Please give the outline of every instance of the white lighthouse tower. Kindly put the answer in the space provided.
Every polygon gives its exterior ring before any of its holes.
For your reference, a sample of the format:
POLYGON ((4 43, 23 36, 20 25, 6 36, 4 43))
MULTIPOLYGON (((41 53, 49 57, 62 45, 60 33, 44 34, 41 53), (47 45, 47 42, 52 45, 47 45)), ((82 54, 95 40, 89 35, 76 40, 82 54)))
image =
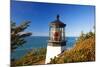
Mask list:
POLYGON ((59 17, 61 16, 57 15, 57 19, 54 21, 50 23, 49 34, 49 38, 47 48, 46 59, 45 64, 49 63, 51 58, 54 58, 56 55, 56 58, 58 54, 62 53, 65 49, 66 45, 65 34, 65 28, 66 24, 64 24, 64 23, 60 21, 59 17))

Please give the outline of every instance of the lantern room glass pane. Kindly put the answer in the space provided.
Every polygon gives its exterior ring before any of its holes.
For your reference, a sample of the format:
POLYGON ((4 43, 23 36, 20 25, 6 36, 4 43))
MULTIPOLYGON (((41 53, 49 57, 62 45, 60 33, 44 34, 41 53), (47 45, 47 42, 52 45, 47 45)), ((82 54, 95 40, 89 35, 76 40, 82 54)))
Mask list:
POLYGON ((52 41, 65 41, 65 28, 60 28, 54 27, 50 27, 49 30, 49 40, 52 41))

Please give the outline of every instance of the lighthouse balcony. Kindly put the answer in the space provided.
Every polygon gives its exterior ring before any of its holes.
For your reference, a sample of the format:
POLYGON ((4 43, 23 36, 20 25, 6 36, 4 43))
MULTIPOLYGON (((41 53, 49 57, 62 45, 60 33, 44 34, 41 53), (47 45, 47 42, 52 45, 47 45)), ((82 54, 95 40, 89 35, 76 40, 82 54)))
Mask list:
POLYGON ((49 45, 56 46, 61 46, 59 45, 64 46, 66 45, 66 41, 65 40, 61 41, 56 41, 48 40, 49 45))
POLYGON ((48 42, 59 42, 57 43, 61 42, 65 42, 65 40, 59 41, 52 40, 48 40, 48 42))

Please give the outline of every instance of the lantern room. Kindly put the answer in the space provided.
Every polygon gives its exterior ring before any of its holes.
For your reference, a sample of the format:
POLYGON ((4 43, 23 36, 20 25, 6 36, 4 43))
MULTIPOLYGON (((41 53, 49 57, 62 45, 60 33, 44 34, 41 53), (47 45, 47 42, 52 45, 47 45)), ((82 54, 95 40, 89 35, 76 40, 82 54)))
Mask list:
POLYGON ((65 43, 65 28, 66 24, 65 24, 62 22, 61 22, 59 18, 61 17, 58 15, 57 14, 56 20, 50 23, 49 34, 49 42, 56 43, 65 43))

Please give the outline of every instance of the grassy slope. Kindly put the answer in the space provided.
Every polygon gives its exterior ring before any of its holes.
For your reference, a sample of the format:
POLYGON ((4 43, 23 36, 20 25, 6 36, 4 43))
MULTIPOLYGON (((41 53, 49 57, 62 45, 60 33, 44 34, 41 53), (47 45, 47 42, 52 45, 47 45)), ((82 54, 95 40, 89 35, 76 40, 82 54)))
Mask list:
POLYGON ((64 51, 63 53, 58 56, 60 57, 55 57, 53 60, 52 58, 50 63, 52 64, 53 63, 57 63, 57 64, 61 63, 65 63, 78 62, 82 62, 91 61, 95 61, 95 36, 93 35, 89 37, 84 39, 85 40, 82 40, 78 41, 72 49, 64 51))

